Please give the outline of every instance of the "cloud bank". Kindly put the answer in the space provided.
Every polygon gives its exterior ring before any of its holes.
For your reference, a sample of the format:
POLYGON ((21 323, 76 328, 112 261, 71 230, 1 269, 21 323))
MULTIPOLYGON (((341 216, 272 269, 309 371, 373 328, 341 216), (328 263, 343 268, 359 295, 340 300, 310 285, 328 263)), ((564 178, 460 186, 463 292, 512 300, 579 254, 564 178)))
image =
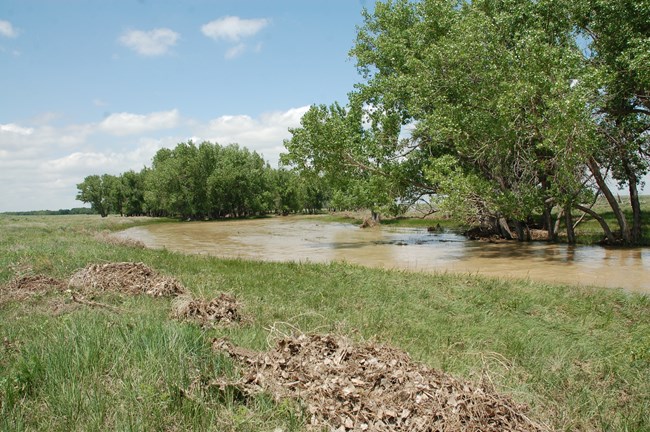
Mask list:
POLYGON ((132 169, 138 171, 145 166, 150 166, 153 157, 160 148, 172 148, 178 143, 192 140, 196 142, 209 141, 225 145, 235 143, 262 154, 272 165, 276 165, 280 154, 284 150, 283 140, 291 136, 287 128, 299 126, 301 117, 310 107, 305 106, 281 111, 268 112, 258 116, 240 115, 224 115, 203 122, 183 117, 178 109, 148 113, 113 113, 100 122, 54 126, 41 120, 32 124, 20 124, 14 123, 0 124, 0 182, 3 186, 0 193, 0 212, 78 207, 83 205, 74 199, 77 193, 76 185, 90 174, 118 174, 132 169))

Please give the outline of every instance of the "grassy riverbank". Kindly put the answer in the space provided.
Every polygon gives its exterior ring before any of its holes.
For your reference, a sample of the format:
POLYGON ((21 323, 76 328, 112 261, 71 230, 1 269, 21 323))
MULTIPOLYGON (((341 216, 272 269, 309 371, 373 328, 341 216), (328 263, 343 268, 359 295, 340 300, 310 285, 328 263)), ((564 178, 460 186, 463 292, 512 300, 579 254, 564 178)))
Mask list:
MULTIPOLYGON (((401 217, 387 217, 381 220, 382 225, 392 226, 422 228, 439 228, 462 232, 470 228, 459 221, 440 213, 433 213, 425 217, 423 213, 411 210, 401 217)), ((589 215, 576 212, 574 216, 574 223, 577 223, 576 232, 578 244, 596 244, 605 239, 601 225, 589 215)), ((359 224, 370 217, 370 211, 348 211, 320 216, 326 221, 359 224)), ((642 244, 646 246, 650 245, 650 195, 641 195, 640 202, 642 213, 642 244)), ((597 213, 602 216, 612 230, 616 232, 618 225, 616 218, 605 198, 599 197, 592 208, 597 213)), ((628 201, 623 198, 619 197, 619 202, 626 216, 628 223, 632 222, 632 209, 628 201)), ((566 241, 565 227, 561 224, 559 242, 566 241)), ((541 214, 537 219, 541 220, 541 214)))
POLYGON ((615 291, 547 285, 526 281, 503 281, 464 275, 430 275, 360 268, 341 264, 321 265, 263 263, 192 256, 107 243, 95 233, 122 228, 141 221, 93 216, 0 217, 0 340, 0 430, 275 430, 302 430, 305 418, 295 403, 275 403, 267 396, 246 397, 231 389, 205 391, 193 384, 237 374, 232 360, 210 350, 212 337, 228 336, 235 344, 257 350, 267 349, 269 338, 294 331, 341 332, 359 340, 373 340, 405 349, 414 359, 475 382, 491 382, 498 390, 532 406, 531 417, 558 430, 650 430, 650 298, 615 291), (107 294, 94 300, 120 308, 118 312, 71 302, 67 293, 36 293, 19 297, 6 296, 5 284, 17 275, 38 274, 64 279, 87 264, 117 261, 143 262, 165 274, 175 276, 197 296, 209 298, 222 291, 233 293, 242 303, 252 323, 208 330, 169 319, 169 300, 107 294))

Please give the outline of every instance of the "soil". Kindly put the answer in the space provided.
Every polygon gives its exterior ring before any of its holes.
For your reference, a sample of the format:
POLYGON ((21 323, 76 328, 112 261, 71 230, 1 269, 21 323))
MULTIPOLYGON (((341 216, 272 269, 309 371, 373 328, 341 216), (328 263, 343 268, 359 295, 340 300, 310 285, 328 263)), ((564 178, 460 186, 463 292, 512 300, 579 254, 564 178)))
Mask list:
POLYGON ((83 292, 96 293, 109 291, 135 295, 140 294, 145 294, 157 297, 172 297, 186 293, 187 289, 175 278, 161 275, 143 263, 120 262, 122 263, 91 264, 71 276, 68 287, 77 289, 83 292))
MULTIPOLYGON (((456 379, 450 375, 411 361, 407 353, 393 348, 372 344, 358 345, 341 336, 311 334, 280 339, 274 348, 267 352, 255 353, 234 346, 224 339, 215 339, 212 346, 216 351, 225 352, 245 365, 243 377, 235 385, 247 394, 270 392, 276 400, 288 398, 297 399, 305 405, 309 430, 426 431, 542 431, 546 429, 530 420, 526 415, 528 408, 497 392, 487 385, 478 385, 456 379)), ((215 381, 216 386, 230 386, 234 384, 215 381)))
POLYGON ((211 300, 199 299, 195 299, 188 295, 182 295, 175 298, 172 302, 172 314, 175 319, 193 321, 205 327, 213 326, 217 324, 232 324, 239 323, 245 319, 240 312, 241 304, 230 294, 223 293, 211 300))

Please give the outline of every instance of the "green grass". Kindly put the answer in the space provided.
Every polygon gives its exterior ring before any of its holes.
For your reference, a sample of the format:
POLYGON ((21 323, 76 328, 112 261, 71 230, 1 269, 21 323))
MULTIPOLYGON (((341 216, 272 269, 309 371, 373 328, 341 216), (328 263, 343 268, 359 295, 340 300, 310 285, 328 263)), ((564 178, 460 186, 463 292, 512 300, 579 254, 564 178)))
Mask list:
MULTIPOLYGON (((580 224, 576 230, 578 237, 578 241, 583 244, 590 244, 595 243, 603 239, 604 235, 599 223, 590 217, 585 217, 584 223, 580 224)), ((642 211, 642 235, 643 239, 642 244, 646 245, 650 245, 650 195, 640 196, 640 203, 642 211)), ((605 199, 601 196, 592 209, 602 216, 614 233, 618 228, 618 224, 613 212, 605 199)), ((630 227, 632 222, 632 212, 628 197, 622 195, 620 203, 630 227)))
POLYGON ((372 340, 401 347, 417 360, 471 381, 489 380, 501 391, 532 407, 530 416, 558 430, 650 430, 650 298, 616 291, 445 274, 432 275, 369 269, 343 264, 320 265, 267 263, 182 255, 162 250, 145 250, 103 243, 94 238, 95 231, 120 229, 139 222, 134 219, 86 216, 0 217, 0 286, 19 271, 65 278, 89 263, 112 261, 141 261, 182 281, 195 295, 209 297, 223 290, 235 294, 253 320, 252 324, 207 330, 169 319, 169 300, 108 295, 95 299, 121 308, 121 314, 68 302, 65 295, 53 293, 32 296, 22 301, 0 301, 0 430, 78 430, 302 430, 305 420, 297 404, 273 402, 268 396, 247 397, 233 388, 202 385, 216 378, 236 376, 236 367, 229 359, 210 351, 210 339, 227 335, 235 344, 258 350, 266 349, 268 337, 293 331, 342 332, 360 340, 372 340))

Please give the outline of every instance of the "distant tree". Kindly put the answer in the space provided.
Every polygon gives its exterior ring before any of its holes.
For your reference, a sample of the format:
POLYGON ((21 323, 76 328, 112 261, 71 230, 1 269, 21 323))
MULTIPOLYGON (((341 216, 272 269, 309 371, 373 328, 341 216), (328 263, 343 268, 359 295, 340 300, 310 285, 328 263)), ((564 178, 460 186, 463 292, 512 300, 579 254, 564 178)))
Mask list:
POLYGON ((119 178, 121 184, 122 196, 123 200, 122 204, 123 212, 128 216, 135 216, 144 214, 145 203, 144 200, 145 187, 144 180, 146 174, 145 170, 138 172, 131 170, 123 173, 119 178))
POLYGON ((107 216, 111 210, 111 193, 114 182, 114 177, 106 174, 102 175, 103 176, 95 175, 86 176, 83 183, 77 184, 78 193, 76 199, 82 202, 91 204, 91 208, 103 217, 107 216))

